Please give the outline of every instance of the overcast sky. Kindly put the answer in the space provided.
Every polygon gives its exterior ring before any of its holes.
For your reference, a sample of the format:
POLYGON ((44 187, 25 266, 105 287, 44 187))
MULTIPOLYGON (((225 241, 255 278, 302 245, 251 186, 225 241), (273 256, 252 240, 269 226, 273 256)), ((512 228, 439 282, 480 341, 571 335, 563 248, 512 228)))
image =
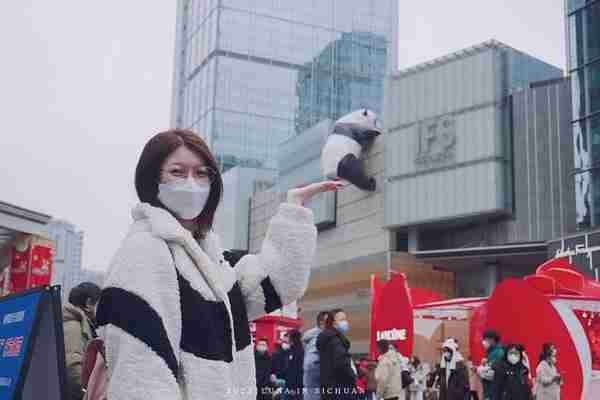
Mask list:
MULTIPOLYGON (((145 141, 156 132, 169 126, 175 15, 175 1, 107 0, 101 2, 54 0, 0 1, 0 46, 3 55, 0 71, 0 200, 66 219, 85 231, 83 267, 105 269, 130 223, 130 207, 136 202, 132 181, 134 165, 145 141)), ((400 1, 400 67, 407 67, 494 38, 563 68, 565 62, 562 0, 400 1)))

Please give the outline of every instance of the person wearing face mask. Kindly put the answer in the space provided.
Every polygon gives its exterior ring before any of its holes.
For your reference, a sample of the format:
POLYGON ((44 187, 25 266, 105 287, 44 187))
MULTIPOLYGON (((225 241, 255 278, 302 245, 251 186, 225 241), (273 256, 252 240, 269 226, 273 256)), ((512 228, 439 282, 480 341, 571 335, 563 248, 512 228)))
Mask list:
POLYGON ((540 361, 536 370, 535 389, 536 400, 560 400, 560 390, 562 382, 562 378, 558 371, 556 366, 557 360, 557 350, 555 346, 550 343, 543 344, 543 350, 540 356, 540 361))
POLYGON ((66 367, 67 375, 67 388, 69 400, 82 400, 84 393, 81 381, 83 358, 87 344, 89 341, 97 336, 94 323, 97 304, 101 294, 101 288, 90 282, 83 282, 73 288, 69 294, 68 303, 63 306, 63 327, 65 346, 66 367))
POLYGON ((482 380, 483 391, 485 400, 496 400, 495 395, 496 391, 495 386, 494 367, 496 363, 502 361, 505 355, 504 347, 502 345, 500 341, 500 337, 496 331, 492 330, 484 331, 482 344, 486 352, 486 363, 478 368, 478 373, 482 380))
POLYGON ((328 314, 325 328, 318 337, 316 346, 319 352, 320 366, 320 374, 321 396, 322 400, 355 400, 359 392, 356 387, 357 371, 349 352, 351 344, 346 335, 349 330, 349 325, 347 317, 344 311, 340 309, 336 309, 328 314))
POLYGON ((259 400, 272 400, 272 387, 270 378, 272 367, 272 360, 268 350, 268 339, 263 337, 257 343, 255 353, 256 375, 257 394, 256 399, 259 400))
POLYGON ((532 395, 528 380, 529 370, 525 364, 523 354, 524 350, 522 345, 512 344, 506 347, 506 355, 504 359, 494 364, 495 382, 495 399, 502 400, 532 400, 532 395))
POLYGON ((319 353, 316 347, 317 339, 319 335, 325 327, 327 315, 329 315, 325 312, 319 312, 316 319, 316 326, 304 333, 302 340, 305 353, 303 369, 304 373, 303 380, 305 391, 304 400, 320 400, 320 376, 319 353))
POLYGON ((316 247, 316 231, 312 211, 302 206, 317 193, 337 190, 341 185, 336 182, 322 182, 290 190, 269 225, 262 248, 258 253, 242 256, 233 268, 225 259, 218 235, 212 231, 213 219, 223 193, 223 184, 216 160, 200 135, 188 130, 175 129, 157 134, 148 141, 140 155, 135 172, 135 188, 141 202, 132 211, 133 223, 110 266, 97 310, 97 321, 106 346, 108 373, 107 397, 112 400, 248 399, 255 397, 256 374, 249 322, 298 300, 306 290, 316 247))
POLYGON ((277 343, 275 350, 272 355, 272 381, 277 380, 281 382, 285 381, 285 374, 288 368, 289 364, 290 346, 289 339, 287 332, 279 343, 277 343))
POLYGON ((438 368, 432 374, 430 378, 430 384, 435 381, 439 386, 439 400, 464 400, 469 398, 470 392, 468 377, 468 373, 465 365, 463 356, 458 351, 456 341, 450 337, 442 344, 442 357, 438 368))
POLYGON ((300 331, 294 329, 288 333, 288 335, 290 346, 288 358, 289 360, 288 365, 285 371, 285 400, 303 400, 303 388, 304 390, 303 378, 304 349, 302 345, 302 336, 300 331))
POLYGON ((404 361, 398 352, 394 351, 389 341, 385 340, 381 340, 377 342, 378 352, 381 354, 375 371, 375 379, 377 383, 377 387, 376 391, 378 398, 385 400, 405 400, 407 396, 403 384, 402 375, 405 370, 404 361))

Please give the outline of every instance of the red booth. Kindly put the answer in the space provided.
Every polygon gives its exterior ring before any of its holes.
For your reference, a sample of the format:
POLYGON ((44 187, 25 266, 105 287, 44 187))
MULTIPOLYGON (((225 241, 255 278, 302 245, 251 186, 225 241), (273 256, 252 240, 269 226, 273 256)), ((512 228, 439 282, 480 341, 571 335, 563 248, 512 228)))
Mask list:
POLYGON ((295 319, 279 316, 267 315, 256 320, 250 323, 250 328, 252 336, 252 341, 255 345, 256 340, 264 337, 268 339, 269 352, 272 353, 275 349, 275 345, 282 340, 283 336, 289 331, 296 329, 300 330, 303 324, 302 319, 295 319))
POLYGON ((551 342, 559 349, 558 367, 564 379, 560 398, 591 400, 597 398, 600 391, 600 284, 581 275, 565 258, 549 260, 537 269, 536 274, 522 279, 508 279, 500 283, 489 298, 460 299, 422 303, 418 298, 412 298, 403 275, 396 275, 386 284, 381 283, 373 285, 372 322, 372 347, 380 332, 405 330, 405 335, 394 343, 406 357, 414 353, 429 362, 438 360, 441 341, 447 337, 455 337, 459 343, 459 351, 477 365, 485 355, 480 340, 485 329, 494 329, 499 332, 504 343, 510 342, 524 344, 528 354, 534 376, 543 343, 551 342))

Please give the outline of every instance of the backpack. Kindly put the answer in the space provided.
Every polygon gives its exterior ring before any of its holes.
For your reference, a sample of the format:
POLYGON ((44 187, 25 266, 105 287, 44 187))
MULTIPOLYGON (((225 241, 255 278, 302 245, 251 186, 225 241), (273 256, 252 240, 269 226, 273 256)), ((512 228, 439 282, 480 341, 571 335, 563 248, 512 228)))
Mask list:
POLYGON ((81 381, 85 394, 83 400, 107 400, 108 372, 108 368, 106 362, 105 349, 104 342, 98 338, 88 341, 83 359, 81 381))

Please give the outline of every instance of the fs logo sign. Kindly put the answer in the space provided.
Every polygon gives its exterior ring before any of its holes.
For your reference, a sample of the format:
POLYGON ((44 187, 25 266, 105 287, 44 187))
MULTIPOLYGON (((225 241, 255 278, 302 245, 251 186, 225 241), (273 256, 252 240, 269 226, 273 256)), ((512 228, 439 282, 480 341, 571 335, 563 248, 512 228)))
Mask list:
POLYGON ((377 336, 377 341, 383 340, 394 341, 403 341, 407 340, 407 333, 406 329, 397 329, 393 329, 384 331, 377 331, 376 338, 377 336))
POLYGON ((420 124, 418 134, 416 164, 424 168, 430 168, 449 163, 455 159, 456 136, 456 126, 454 118, 448 117, 443 117, 434 120, 426 121, 420 124))

